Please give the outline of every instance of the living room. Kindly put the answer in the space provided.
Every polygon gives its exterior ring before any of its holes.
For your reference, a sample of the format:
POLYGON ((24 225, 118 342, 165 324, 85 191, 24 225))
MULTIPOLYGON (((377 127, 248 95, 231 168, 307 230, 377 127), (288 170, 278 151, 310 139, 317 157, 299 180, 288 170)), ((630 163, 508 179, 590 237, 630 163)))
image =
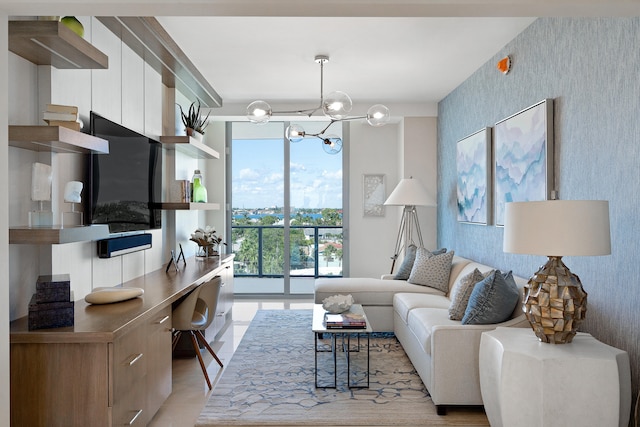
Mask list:
MULTIPOLYGON (((627 277, 635 275, 637 269, 631 261, 636 238, 632 221, 636 199, 633 195, 638 186, 632 162, 638 155, 634 139, 640 134, 635 116, 639 108, 637 69, 639 60, 635 49, 640 29, 636 11, 633 18, 582 19, 564 18, 542 18, 506 46, 464 83, 441 102, 438 109, 437 132, 434 127, 434 116, 420 122, 417 139, 424 137, 419 133, 426 128, 437 145, 438 176, 433 178, 438 190, 438 208, 428 220, 434 221, 437 212, 437 232, 429 242, 434 249, 436 245, 455 249, 456 253, 529 277, 541 262, 541 258, 503 254, 502 249, 502 229, 494 226, 472 226, 456 222, 454 190, 456 178, 455 145, 458 140, 485 126, 492 126, 498 121, 545 98, 555 100, 556 188, 561 199, 609 199, 611 210, 612 256, 570 258, 567 263, 582 279, 589 296, 589 311, 583 329, 604 342, 629 352, 632 361, 633 391, 638 389, 638 338, 631 326, 638 323, 634 305, 636 293, 627 277), (495 61, 506 55, 513 55, 513 70, 505 77, 495 70, 495 61), (618 182, 630 183, 616 191, 618 182)), ((368 143, 397 157, 384 142, 385 137, 396 138, 397 130, 385 130, 382 138, 364 130, 368 143)), ((29 266, 15 265, 6 242, 3 246, 5 283, 9 283, 9 273, 29 266)), ((7 174, 3 180, 3 191, 7 200, 14 190, 14 181, 7 174)), ((22 310, 8 305, 16 298, 7 291, 2 312, 11 313, 22 310)), ((3 352, 3 377, 8 377, 8 345, 3 345, 3 352)), ((352 274, 377 275, 380 271, 352 268, 352 274)), ((386 237, 391 243, 395 236, 395 227, 389 227, 386 237)), ((157 254, 152 266, 163 263, 165 254, 157 254)), ((8 402, 8 388, 0 391, 1 402, 8 402)), ((10 213, 6 207, 2 216, 7 230, 10 213)), ((12 99, 4 95, 5 113, 12 99)), ((4 80, 9 81, 6 66, 1 73, 4 80)), ((19 14, 28 15, 27 11, 14 6, 19 14)), ((365 171, 352 168, 355 177, 365 171)), ((4 335, 8 336, 7 325, 3 325, 4 335)))

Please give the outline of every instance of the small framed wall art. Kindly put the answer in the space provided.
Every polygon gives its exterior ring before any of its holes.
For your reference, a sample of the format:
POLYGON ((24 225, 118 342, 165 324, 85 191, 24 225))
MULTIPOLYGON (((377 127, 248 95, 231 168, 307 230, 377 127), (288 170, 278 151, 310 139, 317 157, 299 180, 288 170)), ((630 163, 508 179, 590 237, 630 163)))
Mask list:
POLYGON ((504 217, 505 203, 514 201, 539 201, 549 199, 553 189, 553 155, 554 151, 553 134, 553 99, 545 99, 495 124, 494 131, 494 146, 495 168, 494 172, 495 192, 495 221, 498 226, 504 225, 504 217))
POLYGON ((486 225, 490 220, 491 193, 490 189, 491 175, 491 128, 486 127, 458 141, 456 150, 457 182, 457 220, 461 222, 486 225))
POLYGON ((385 214, 385 208, 384 204, 386 195, 385 180, 385 174, 363 174, 363 216, 368 217, 383 217, 385 214))

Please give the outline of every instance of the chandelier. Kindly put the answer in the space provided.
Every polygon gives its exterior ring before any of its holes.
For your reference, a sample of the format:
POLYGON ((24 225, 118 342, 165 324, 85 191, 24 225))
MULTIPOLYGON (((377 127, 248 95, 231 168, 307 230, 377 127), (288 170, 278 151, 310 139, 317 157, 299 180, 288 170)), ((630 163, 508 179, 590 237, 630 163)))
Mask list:
POLYGON ((330 123, 317 133, 306 132, 300 124, 291 124, 285 131, 285 137, 292 143, 300 142, 305 138, 319 138, 322 142, 324 151, 330 154, 338 154, 342 148, 342 139, 337 135, 325 133, 335 122, 364 119, 372 126, 376 127, 385 125, 390 119, 389 108, 381 104, 376 104, 370 107, 364 116, 349 116, 352 106, 352 101, 347 93, 340 91, 333 91, 325 97, 323 90, 323 67, 329 60, 328 55, 316 55, 314 61, 320 65, 320 102, 318 106, 310 108, 290 111, 272 111, 271 105, 260 99, 249 104, 247 108, 247 117, 252 123, 261 124, 267 123, 274 114, 296 114, 310 117, 320 110, 330 119, 330 123))

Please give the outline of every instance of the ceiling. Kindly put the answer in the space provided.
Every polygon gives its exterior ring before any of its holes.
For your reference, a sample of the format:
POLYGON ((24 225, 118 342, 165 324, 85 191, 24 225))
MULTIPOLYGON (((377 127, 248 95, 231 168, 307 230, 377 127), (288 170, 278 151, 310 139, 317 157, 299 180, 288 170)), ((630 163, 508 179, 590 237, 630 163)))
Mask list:
POLYGON ((386 103, 391 109, 392 115, 437 115, 437 103, 475 71, 498 53, 503 53, 502 48, 540 16, 640 16, 640 0, 178 0, 58 0, 46 2, 39 0, 0 0, 0 12, 9 15, 155 16, 223 99, 224 107, 215 110, 214 115, 243 116, 246 105, 254 99, 265 99, 275 108, 294 109, 317 106, 320 94, 320 68, 313 60, 316 54, 330 55, 330 61, 325 66, 325 94, 334 90, 346 91, 354 101, 354 114, 362 114, 371 103, 386 103))
POLYGON ((296 103, 301 107, 318 105, 320 95, 320 66, 313 60, 316 54, 328 55, 330 59, 324 67, 324 94, 339 89, 349 94, 354 102, 354 113, 364 113, 370 104, 383 103, 393 110, 393 106, 419 114, 433 114, 437 103, 493 56, 532 22, 534 18, 440 18, 428 17, 406 18, 372 17, 157 17, 158 20, 223 99, 224 111, 244 113, 244 107, 254 99, 267 100, 276 110, 278 105, 296 103))

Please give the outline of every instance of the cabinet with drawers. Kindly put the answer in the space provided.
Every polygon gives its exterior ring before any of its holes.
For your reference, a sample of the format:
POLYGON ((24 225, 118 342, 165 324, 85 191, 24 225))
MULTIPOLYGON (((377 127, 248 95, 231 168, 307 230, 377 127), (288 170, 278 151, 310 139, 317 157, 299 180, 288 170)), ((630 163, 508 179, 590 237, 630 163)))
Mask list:
POLYGON ((225 274, 227 265, 232 265, 233 255, 223 255, 206 261, 187 260, 187 267, 179 271, 160 269, 125 283, 123 286, 138 287, 145 289, 144 296, 113 304, 90 305, 81 300, 75 302, 74 326, 61 328, 29 331, 26 316, 10 323, 10 361, 11 425, 37 427, 69 427, 78 426, 107 427, 123 425, 142 426, 147 424, 171 392, 171 314, 172 304, 211 276, 225 274))

